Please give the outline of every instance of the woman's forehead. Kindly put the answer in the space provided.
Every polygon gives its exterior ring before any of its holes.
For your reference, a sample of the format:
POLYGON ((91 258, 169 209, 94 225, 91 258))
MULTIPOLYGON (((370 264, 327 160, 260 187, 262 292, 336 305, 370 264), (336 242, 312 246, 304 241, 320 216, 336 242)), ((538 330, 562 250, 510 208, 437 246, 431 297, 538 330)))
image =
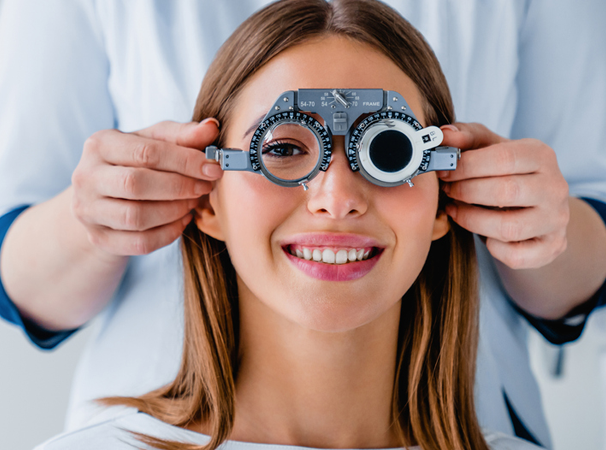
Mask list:
POLYGON ((329 88, 358 89, 366 88, 375 89, 393 90, 402 94, 418 119, 423 123, 424 119, 421 96, 417 88, 410 78, 390 59, 372 46, 340 36, 326 36, 289 48, 272 59, 261 68, 249 79, 236 100, 231 121, 235 135, 242 136, 254 120, 265 115, 282 92, 306 88, 315 89, 329 88))

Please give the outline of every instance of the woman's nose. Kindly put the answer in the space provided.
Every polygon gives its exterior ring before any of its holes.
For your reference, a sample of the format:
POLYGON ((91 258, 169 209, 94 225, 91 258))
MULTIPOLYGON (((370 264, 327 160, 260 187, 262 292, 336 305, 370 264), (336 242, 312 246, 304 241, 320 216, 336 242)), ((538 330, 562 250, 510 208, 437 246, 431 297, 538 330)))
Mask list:
POLYGON ((343 136, 333 136, 333 149, 331 161, 328 170, 319 174, 310 184, 308 206, 309 211, 313 214, 317 214, 336 219, 343 219, 349 217, 356 217, 362 215, 367 211, 368 207, 366 182, 359 174, 352 171, 345 154, 343 136))

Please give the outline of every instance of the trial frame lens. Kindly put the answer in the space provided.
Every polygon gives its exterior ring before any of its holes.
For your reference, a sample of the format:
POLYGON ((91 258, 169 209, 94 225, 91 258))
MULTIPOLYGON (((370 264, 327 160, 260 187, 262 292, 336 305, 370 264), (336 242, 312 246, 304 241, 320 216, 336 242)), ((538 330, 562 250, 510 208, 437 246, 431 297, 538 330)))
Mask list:
POLYGON ((278 185, 290 187, 304 184, 313 179, 320 170, 325 160, 330 158, 330 134, 318 120, 307 114, 300 112, 279 114, 265 120, 259 127, 251 139, 250 148, 251 156, 256 159, 260 169, 267 178, 278 185))

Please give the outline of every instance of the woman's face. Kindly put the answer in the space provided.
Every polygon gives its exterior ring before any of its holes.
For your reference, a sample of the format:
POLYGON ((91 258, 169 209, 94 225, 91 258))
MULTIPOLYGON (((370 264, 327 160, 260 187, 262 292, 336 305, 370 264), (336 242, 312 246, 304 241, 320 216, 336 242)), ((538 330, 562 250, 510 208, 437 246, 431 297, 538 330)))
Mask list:
MULTIPOLYGON (((445 214, 436 215, 439 189, 435 173, 422 174, 414 179, 415 186, 378 187, 350 169, 345 155, 343 136, 333 136, 333 158, 327 171, 322 172, 308 184, 309 189, 280 187, 256 173, 226 171, 209 196, 209 206, 200 209, 196 222, 202 231, 225 242, 237 273, 240 301, 254 301, 281 317, 310 329, 329 331, 351 330, 374 320, 395 306, 420 273, 432 241, 444 235, 449 228, 445 214), (332 254, 341 261, 347 252, 347 264, 335 264, 313 261, 314 253, 330 260, 332 254), (368 252, 368 259, 360 261, 357 256, 368 252), (348 261, 355 253, 356 261, 348 261)), ((425 125, 420 94, 410 79, 388 58, 372 47, 341 37, 331 36, 322 38, 285 50, 259 70, 248 82, 235 103, 226 134, 225 147, 248 149, 252 133, 260 117, 264 116, 282 92, 304 88, 380 88, 401 93, 421 123, 425 125)))

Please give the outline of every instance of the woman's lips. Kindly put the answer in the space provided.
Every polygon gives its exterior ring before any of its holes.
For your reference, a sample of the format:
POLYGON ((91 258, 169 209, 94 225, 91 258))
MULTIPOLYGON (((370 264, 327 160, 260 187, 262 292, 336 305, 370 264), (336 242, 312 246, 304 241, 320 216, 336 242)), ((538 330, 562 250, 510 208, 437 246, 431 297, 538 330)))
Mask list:
POLYGON ((327 281, 351 281, 362 277, 369 273, 378 261, 382 254, 382 250, 377 251, 373 257, 369 255, 368 259, 360 261, 350 262, 342 264, 332 264, 310 260, 302 259, 291 254, 288 249, 283 247, 283 250, 288 259, 299 269, 306 274, 317 279, 327 281))
POLYGON ((370 272, 381 256, 383 249, 376 240, 365 236, 342 234, 308 234, 291 239, 286 243, 282 243, 282 248, 288 259, 299 269, 306 274, 314 278, 327 281, 348 281, 360 278, 370 272))

